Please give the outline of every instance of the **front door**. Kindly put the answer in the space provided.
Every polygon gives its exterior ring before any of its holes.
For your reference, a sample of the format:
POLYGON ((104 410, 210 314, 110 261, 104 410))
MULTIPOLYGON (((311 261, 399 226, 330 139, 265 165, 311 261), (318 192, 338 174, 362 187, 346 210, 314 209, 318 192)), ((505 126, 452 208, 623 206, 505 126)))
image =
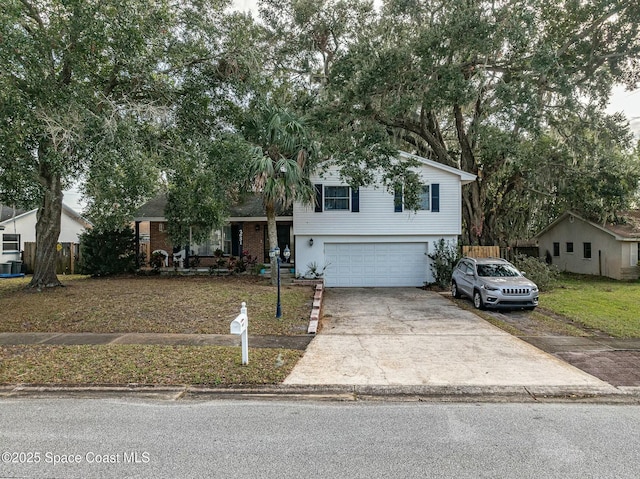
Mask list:
MULTIPOLYGON (((281 252, 281 261, 285 262, 283 252, 288 245, 291 249, 291 224, 277 224, 277 230, 278 246, 281 252)), ((265 247, 264 254, 264 262, 268 264, 270 260, 269 253, 269 249, 268 230, 265 226, 264 231, 264 243, 265 247)))
POLYGON ((240 236, 241 226, 238 224, 231 224, 231 255, 234 256, 239 257, 242 255, 241 246, 240 236))

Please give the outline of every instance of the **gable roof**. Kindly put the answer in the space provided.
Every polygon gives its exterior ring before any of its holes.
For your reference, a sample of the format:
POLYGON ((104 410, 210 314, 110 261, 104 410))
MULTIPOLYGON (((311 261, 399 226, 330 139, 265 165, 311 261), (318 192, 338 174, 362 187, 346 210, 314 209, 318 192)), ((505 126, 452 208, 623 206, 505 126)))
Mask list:
MULTIPOLYGON (((0 208, 0 223, 13 218, 14 216, 14 208, 12 207, 1 205, 0 208)), ((27 210, 15 208, 15 217, 19 216, 26 212, 27 210)))
POLYGON ((406 159, 412 159, 417 161, 425 165, 459 176, 461 181, 462 185, 468 184, 476 180, 477 176, 473 174, 464 171, 420 156, 408 153, 403 151, 399 151, 399 156, 406 159))
POLYGON ((165 209, 167 202, 167 198, 165 194, 161 194, 149 200, 134 212, 134 221, 165 221, 165 209))
MULTIPOLYGON (((251 218, 266 218, 266 213, 262 199, 259 194, 250 194, 239 203, 231 206, 229 213, 229 219, 236 220, 251 218)), ((165 213, 165 209, 167 202, 167 198, 166 194, 161 194, 150 200, 139 208, 134 214, 134 221, 166 221, 165 213)), ((290 208, 285 210, 277 206, 277 216, 292 216, 292 211, 290 208)))
POLYGON ((627 218, 627 222, 623 224, 615 224, 608 222, 604 224, 599 224, 584 218, 574 212, 569 210, 564 213, 540 232, 533 238, 538 238, 545 234, 567 218, 572 217, 576 218, 590 225, 595 228, 613 236, 618 240, 623 241, 640 241, 640 210, 632 210, 621 213, 620 216, 627 218))
MULTIPOLYGON (((15 217, 14 214, 13 207, 3 207, 0 210, 0 224, 7 224, 14 220, 17 220, 32 214, 36 214, 38 209, 36 208, 30 210, 18 209, 15 210, 15 217)), ((62 210, 67 216, 80 223, 86 228, 92 226, 92 223, 70 207, 64 203, 62 203, 62 210)))

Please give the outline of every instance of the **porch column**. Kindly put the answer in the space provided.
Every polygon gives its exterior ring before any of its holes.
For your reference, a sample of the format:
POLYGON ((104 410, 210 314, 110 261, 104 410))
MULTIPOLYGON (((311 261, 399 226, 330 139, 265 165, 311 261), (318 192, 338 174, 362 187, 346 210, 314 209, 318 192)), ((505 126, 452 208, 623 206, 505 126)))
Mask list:
MULTIPOLYGON (((135 249, 136 253, 135 260, 136 268, 140 269, 140 221, 135 221, 135 249)), ((150 255, 150 250, 149 253, 150 255)))

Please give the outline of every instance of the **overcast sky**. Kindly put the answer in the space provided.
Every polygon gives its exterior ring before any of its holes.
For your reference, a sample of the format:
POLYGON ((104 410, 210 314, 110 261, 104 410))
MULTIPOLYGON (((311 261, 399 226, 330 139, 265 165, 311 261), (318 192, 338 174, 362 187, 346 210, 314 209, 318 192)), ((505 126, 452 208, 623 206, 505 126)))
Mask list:
POLYGON ((608 110, 610 113, 617 112, 624 112, 630 122, 631 128, 635 132, 636 137, 640 138, 640 90, 627 91, 622 87, 617 87, 614 90, 609 106, 608 110))

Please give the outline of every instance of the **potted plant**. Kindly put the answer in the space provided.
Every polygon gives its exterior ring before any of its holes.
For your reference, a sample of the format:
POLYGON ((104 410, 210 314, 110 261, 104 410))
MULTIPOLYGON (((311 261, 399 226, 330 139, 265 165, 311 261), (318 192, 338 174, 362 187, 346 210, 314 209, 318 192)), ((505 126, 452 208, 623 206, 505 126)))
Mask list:
POLYGON ((304 279, 317 279, 322 277, 326 269, 331 263, 325 263, 321 270, 315 261, 307 264, 308 271, 304 275, 304 279))

